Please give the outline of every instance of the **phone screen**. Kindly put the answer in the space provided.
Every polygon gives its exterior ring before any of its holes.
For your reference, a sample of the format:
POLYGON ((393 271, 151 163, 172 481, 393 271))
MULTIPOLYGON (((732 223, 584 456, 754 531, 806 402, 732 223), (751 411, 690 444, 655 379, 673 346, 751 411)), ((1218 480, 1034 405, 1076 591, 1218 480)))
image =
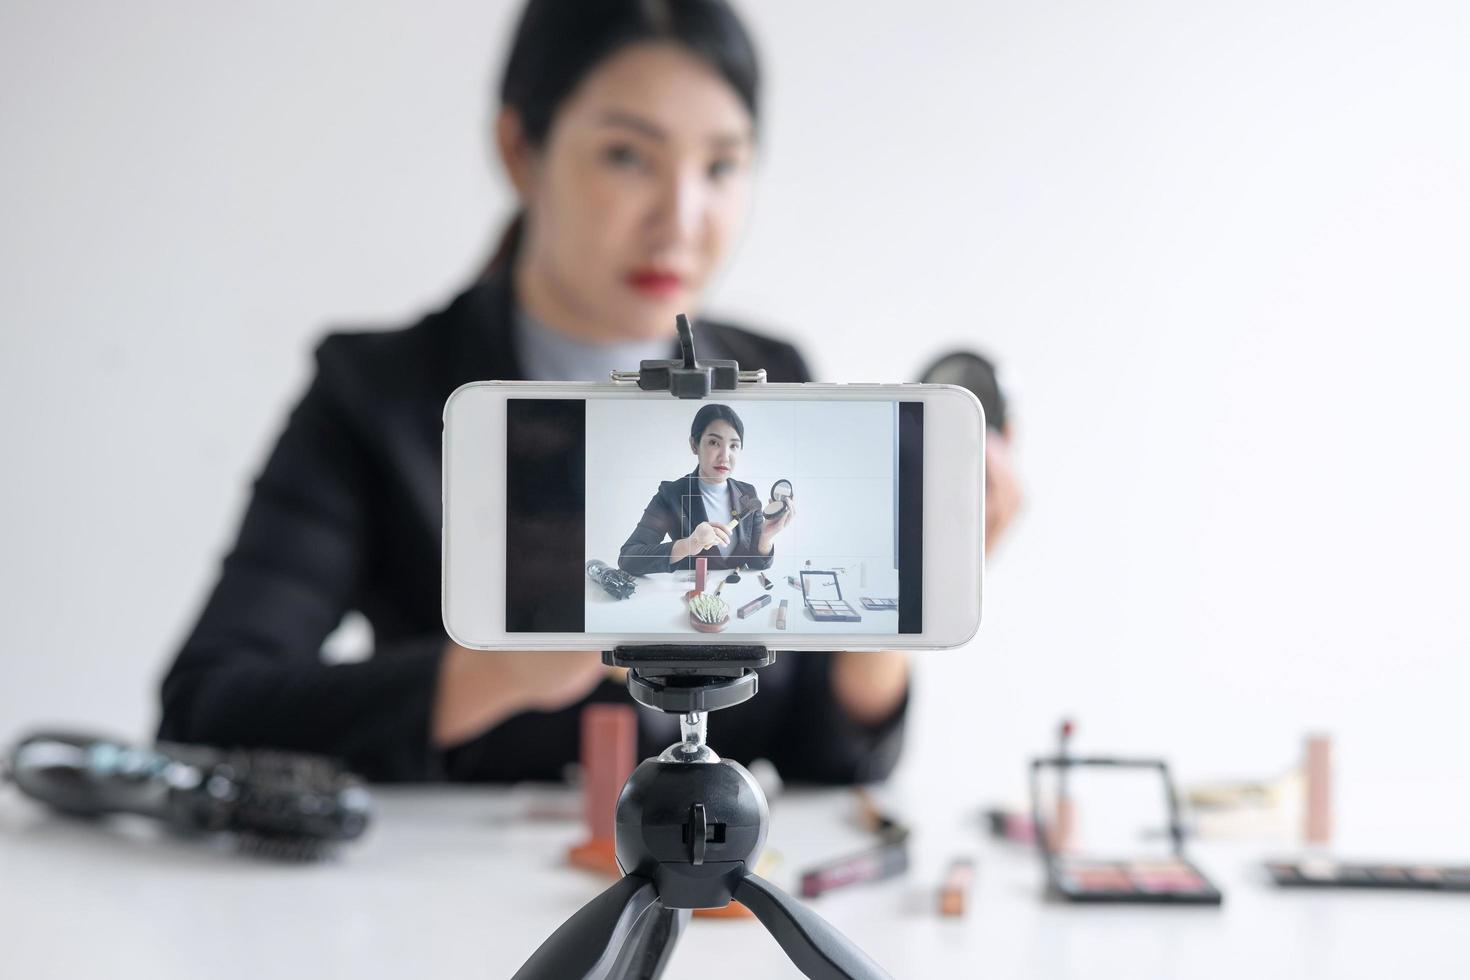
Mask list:
POLYGON ((556 399, 526 397, 507 401, 505 623, 509 633, 687 634, 702 633, 922 633, 923 402, 915 401, 784 400, 556 399), (802 590, 803 572, 821 571, 820 604, 815 610, 802 590), (898 597, 897 609, 869 610, 859 603, 862 597, 898 597), (782 599, 792 600, 783 627, 776 620, 782 599))

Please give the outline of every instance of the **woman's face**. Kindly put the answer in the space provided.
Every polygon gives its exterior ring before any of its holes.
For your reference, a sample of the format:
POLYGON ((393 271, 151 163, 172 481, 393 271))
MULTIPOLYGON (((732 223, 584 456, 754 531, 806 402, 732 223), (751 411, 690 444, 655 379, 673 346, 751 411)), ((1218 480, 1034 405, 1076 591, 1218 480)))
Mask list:
POLYGON ((518 282, 522 302, 560 328, 594 340, 653 338, 672 332, 676 314, 695 311, 699 297, 740 231, 746 210, 753 153, 753 120, 733 88, 705 63, 672 44, 639 44, 623 49, 593 70, 557 113, 544 147, 532 152, 520 187, 528 217, 518 282))
POLYGON ((693 447, 699 461, 699 477, 707 482, 718 483, 724 482, 733 472, 741 445, 741 438, 732 425, 723 419, 717 419, 707 426, 697 445, 693 447))

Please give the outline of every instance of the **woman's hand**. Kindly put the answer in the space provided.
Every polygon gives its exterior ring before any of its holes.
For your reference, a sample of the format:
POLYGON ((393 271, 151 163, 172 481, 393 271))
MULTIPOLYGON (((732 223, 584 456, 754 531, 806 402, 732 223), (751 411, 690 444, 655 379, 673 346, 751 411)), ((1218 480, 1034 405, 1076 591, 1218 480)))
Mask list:
POLYGON ((876 725, 888 719, 898 707, 907 691, 909 678, 909 663, 907 653, 900 651, 858 652, 846 651, 835 654, 830 677, 834 696, 847 713, 861 724, 876 725))
POLYGON ((608 673, 598 652, 570 651, 477 651, 449 642, 441 664, 430 732, 434 744, 443 748, 464 742, 524 711, 555 711, 584 699, 608 673))
POLYGON ((696 526, 688 537, 675 542, 670 554, 670 563, 675 564, 683 559, 699 553, 711 547, 728 545, 730 541, 730 531, 727 525, 705 521, 696 526))
POLYGON ((765 519, 757 546, 758 553, 763 556, 770 555, 773 549, 773 542, 775 535, 788 526, 794 516, 794 498, 786 498, 787 509, 780 518, 773 520, 765 519))
POLYGON ((1007 424, 1002 433, 988 432, 985 444, 986 493, 985 498, 985 551, 991 551, 1000 537, 1012 523, 1022 507, 1023 497, 1018 476, 1010 453, 1011 427, 1007 424))

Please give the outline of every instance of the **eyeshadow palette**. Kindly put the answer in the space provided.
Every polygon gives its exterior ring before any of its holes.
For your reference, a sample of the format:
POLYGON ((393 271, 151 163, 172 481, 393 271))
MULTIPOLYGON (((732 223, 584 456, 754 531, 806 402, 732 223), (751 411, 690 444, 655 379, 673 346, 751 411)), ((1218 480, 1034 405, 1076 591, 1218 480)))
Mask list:
POLYGON ((896 599, 886 598, 878 598, 862 597, 860 601, 863 607, 870 610, 879 611, 897 611, 898 604, 896 599))
POLYGON ((1058 857, 1048 864, 1051 886, 1059 896, 1074 902, 1221 904, 1222 893, 1191 863, 1178 856, 1120 861, 1058 857))
POLYGON ((1288 887, 1335 887, 1455 891, 1470 892, 1470 866, 1453 866, 1424 864, 1350 863, 1321 858, 1296 861, 1266 862, 1266 868, 1276 885, 1288 887))
POLYGON ((861 615, 842 597, 840 583, 835 571, 816 571, 802 569, 799 574, 804 601, 813 619, 819 622, 861 622, 861 615))
POLYGON ((807 600, 807 605, 811 612, 814 619, 820 622, 836 621, 849 622, 856 622, 861 620, 860 616, 846 601, 807 600))

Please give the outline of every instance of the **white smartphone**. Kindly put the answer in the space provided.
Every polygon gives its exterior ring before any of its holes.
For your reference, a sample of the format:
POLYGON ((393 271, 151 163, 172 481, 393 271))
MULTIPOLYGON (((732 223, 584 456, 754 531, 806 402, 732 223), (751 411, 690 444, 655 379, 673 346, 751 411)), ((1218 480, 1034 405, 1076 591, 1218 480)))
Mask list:
POLYGON ((753 384, 693 401, 629 386, 482 381, 456 389, 445 405, 443 456, 443 621, 450 638, 471 649, 610 650, 621 645, 760 645, 775 649, 939 649, 964 645, 979 627, 983 572, 984 416, 971 392, 948 385, 753 384))

